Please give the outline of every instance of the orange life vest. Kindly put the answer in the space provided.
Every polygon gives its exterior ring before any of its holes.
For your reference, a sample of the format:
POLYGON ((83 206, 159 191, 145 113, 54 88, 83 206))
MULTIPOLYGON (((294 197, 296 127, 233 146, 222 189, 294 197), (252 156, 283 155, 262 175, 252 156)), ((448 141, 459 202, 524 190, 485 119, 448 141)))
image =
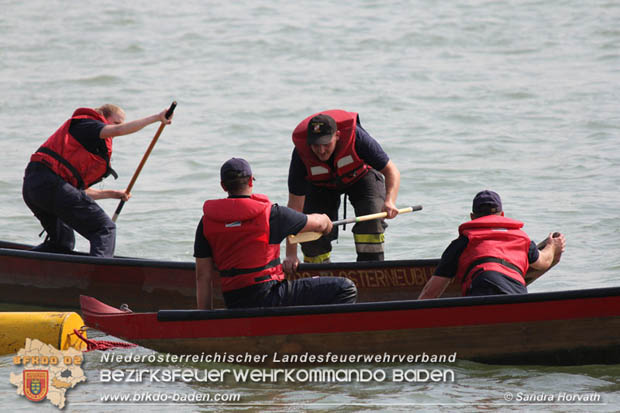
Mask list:
POLYGON ((487 215, 462 224, 459 228, 459 234, 466 236, 468 240, 467 246, 460 256, 456 277, 462 284, 462 292, 465 296, 474 278, 479 274, 485 271, 496 271, 513 279, 526 286, 524 278, 529 266, 528 253, 531 241, 526 233, 521 230, 523 223, 509 218, 497 215, 487 215))
POLYGON ((93 109, 85 108, 79 108, 73 113, 72 117, 68 120, 44 142, 42 146, 31 156, 30 161, 43 163, 48 166, 51 170, 73 186, 80 189, 86 189, 111 174, 116 178, 118 174, 110 167, 110 160, 112 153, 112 138, 105 138, 105 152, 100 154, 90 152, 76 139, 68 132, 73 119, 92 119, 107 123, 105 118, 93 109))
POLYGON ((230 198, 205 201, 203 208, 203 232, 212 249, 214 263, 220 274, 222 291, 226 292, 273 280, 281 280, 285 279, 280 260, 280 244, 269 244, 269 220, 272 204, 265 195, 254 194, 247 198, 230 198))
POLYGON ((356 126, 359 121, 358 113, 340 110, 328 110, 311 115, 302 121, 295 129, 292 136, 293 142, 298 153, 307 170, 307 179, 314 185, 337 189, 345 187, 355 182, 366 174, 370 168, 358 155, 355 149, 356 126), (325 114, 331 116, 336 122, 340 136, 335 148, 333 158, 333 165, 321 161, 312 151, 307 142, 307 129, 309 121, 318 114, 325 114))

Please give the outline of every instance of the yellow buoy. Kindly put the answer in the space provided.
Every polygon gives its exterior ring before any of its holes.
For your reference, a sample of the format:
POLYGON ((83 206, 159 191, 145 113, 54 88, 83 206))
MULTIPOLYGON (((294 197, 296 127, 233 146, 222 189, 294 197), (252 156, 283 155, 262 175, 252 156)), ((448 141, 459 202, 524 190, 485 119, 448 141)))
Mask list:
MULTIPOLYGON (((71 312, 0 312, 0 354, 6 354, 15 353, 25 346, 26 338, 36 339, 47 344, 51 345, 60 350, 71 348, 82 350, 86 349, 86 344, 74 334, 74 329, 80 330, 84 325, 82 318, 77 313, 71 312)), ((86 331, 82 335, 86 338, 86 331)))

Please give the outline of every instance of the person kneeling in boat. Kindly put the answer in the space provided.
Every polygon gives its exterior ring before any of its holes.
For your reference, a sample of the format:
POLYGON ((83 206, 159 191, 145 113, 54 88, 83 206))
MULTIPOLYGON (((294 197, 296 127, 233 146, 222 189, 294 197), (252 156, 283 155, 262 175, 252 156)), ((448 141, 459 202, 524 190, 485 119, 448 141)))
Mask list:
POLYGON ((98 108, 78 108, 73 114, 31 157, 25 172, 22 192, 24 201, 41 223, 47 234, 45 241, 33 249, 40 252, 71 253, 75 244, 74 230, 90 241, 90 256, 112 257, 115 249, 116 228, 115 224, 94 200, 109 198, 127 200, 131 195, 123 190, 99 190, 91 187, 109 175, 117 176, 110 164, 112 153, 112 139, 118 136, 127 135, 138 131, 150 124, 160 121, 168 125, 172 121, 165 117, 166 110, 150 116, 125 123, 125 113, 119 106, 106 104, 98 108))
POLYGON ((524 277, 529 267, 538 270, 545 271, 558 261, 565 248, 565 237, 561 234, 549 235, 544 248, 539 251, 536 245, 521 229, 523 223, 504 216, 500 195, 492 191, 486 190, 478 193, 474 198, 470 221, 459 226, 459 237, 451 243, 443 253, 439 264, 421 292, 419 299, 438 298, 455 276, 462 285, 462 294, 470 296, 508 294, 527 294, 526 283, 524 277))
POLYGON ((194 249, 196 261, 196 284, 198 309, 213 309, 213 276, 219 272, 223 297, 228 308, 236 308, 351 303, 356 302, 357 292, 354 282, 344 277, 324 277, 304 278, 292 281, 286 280, 280 261, 280 243, 289 235, 310 231, 328 234, 334 225, 326 214, 305 214, 271 203, 265 195, 253 194, 253 175, 249 164, 242 158, 232 158, 223 164, 220 171, 222 188, 228 193, 228 198, 205 201, 203 208, 203 216, 196 230, 194 249))

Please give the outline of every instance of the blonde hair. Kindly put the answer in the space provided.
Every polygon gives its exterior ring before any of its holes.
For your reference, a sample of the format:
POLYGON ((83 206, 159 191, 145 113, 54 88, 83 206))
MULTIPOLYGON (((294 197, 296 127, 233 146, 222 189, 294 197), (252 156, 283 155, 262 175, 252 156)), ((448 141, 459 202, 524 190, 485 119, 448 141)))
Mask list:
POLYGON ((100 107, 94 110, 101 114, 104 118, 108 119, 114 114, 124 114, 124 111, 119 106, 112 104, 105 104, 100 107))

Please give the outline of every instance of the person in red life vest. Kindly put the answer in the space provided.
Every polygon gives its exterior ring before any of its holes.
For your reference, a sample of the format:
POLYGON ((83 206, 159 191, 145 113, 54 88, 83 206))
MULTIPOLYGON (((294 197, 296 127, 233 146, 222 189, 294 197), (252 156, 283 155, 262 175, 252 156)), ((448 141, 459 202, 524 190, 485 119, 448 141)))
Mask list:
MULTIPOLYGON (((399 213, 395 204, 400 184, 400 172, 376 140, 369 135, 360 124, 358 114, 341 110, 329 110, 309 116, 296 127, 292 136, 294 145, 288 177, 289 198, 288 207, 306 213, 325 213, 333 220, 337 220, 341 194, 347 194, 357 216, 386 211, 388 219, 395 217, 399 213)), ((387 225, 383 220, 374 220, 354 224, 353 231, 358 261, 379 261, 384 259, 384 230, 387 225)), ((338 231, 336 226, 331 233, 315 241, 301 243, 305 262, 318 263, 330 261, 331 241, 337 238, 338 231)), ((295 271, 299 263, 296 244, 287 243, 286 256, 284 263, 285 272, 290 273, 295 271)))
POLYGON ((198 309, 213 309, 213 290, 212 285, 215 275, 219 273, 224 300, 228 308, 264 307, 321 304, 352 303, 356 301, 357 291, 354 283, 345 277, 321 277, 307 278, 291 281, 286 280, 280 261, 280 244, 286 236, 308 231, 328 233, 332 230, 332 221, 324 214, 305 214, 271 203, 265 195, 253 194, 253 175, 249 164, 242 158, 232 158, 221 166, 221 185, 229 198, 205 201, 203 208, 203 216, 196 230, 194 249, 196 261, 196 285, 198 309))
POLYGON ((441 296, 454 277, 462 284, 462 295, 473 296, 507 294, 527 294, 526 283, 524 277, 530 267, 537 270, 546 270, 559 261, 566 244, 564 234, 550 234, 543 249, 539 251, 535 243, 521 230, 523 223, 504 216, 500 196, 493 191, 485 190, 478 193, 474 198, 470 221, 459 226, 459 237, 451 243, 443 253, 439 264, 421 292, 419 299, 437 298, 441 296))
POLYGON ((129 122, 125 122, 125 113, 119 106, 107 104, 95 109, 81 107, 75 111, 70 119, 63 123, 31 157, 25 172, 22 191, 24 201, 41 223, 47 234, 45 241, 33 249, 38 251, 62 253, 70 253, 75 245, 74 230, 90 241, 90 256, 113 257, 115 245, 116 231, 115 224, 95 201, 99 199, 114 198, 127 201, 131 195, 122 190, 100 190, 90 187, 109 175, 118 176, 109 164, 112 153, 112 141, 113 137, 135 133, 151 123, 160 121, 168 124, 172 121, 165 117, 166 110, 147 117, 129 122))

